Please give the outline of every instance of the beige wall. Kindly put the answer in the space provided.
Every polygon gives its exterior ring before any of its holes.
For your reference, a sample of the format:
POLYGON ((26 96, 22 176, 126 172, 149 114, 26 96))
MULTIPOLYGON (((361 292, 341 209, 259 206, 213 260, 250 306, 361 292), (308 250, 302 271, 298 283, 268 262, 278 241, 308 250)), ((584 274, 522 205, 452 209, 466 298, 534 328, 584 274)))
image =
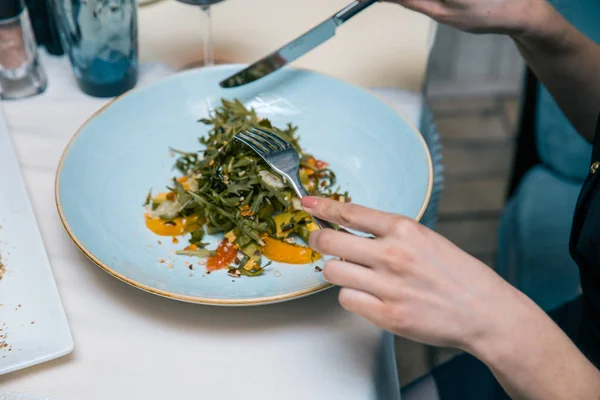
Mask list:
MULTIPOLYGON (((381 3, 372 6, 339 28, 336 37, 295 62, 294 65, 310 68, 338 77, 359 85, 382 87, 387 86, 415 90, 420 88, 428 52, 428 43, 431 25, 427 18, 394 5, 381 3)), ((228 0, 213 7, 216 58, 236 62, 250 62, 277 48, 349 4, 350 0, 228 0)), ((202 46, 199 10, 172 0, 165 0, 140 7, 140 41, 142 61, 149 60, 169 61, 177 66, 182 66, 202 55, 202 46)))

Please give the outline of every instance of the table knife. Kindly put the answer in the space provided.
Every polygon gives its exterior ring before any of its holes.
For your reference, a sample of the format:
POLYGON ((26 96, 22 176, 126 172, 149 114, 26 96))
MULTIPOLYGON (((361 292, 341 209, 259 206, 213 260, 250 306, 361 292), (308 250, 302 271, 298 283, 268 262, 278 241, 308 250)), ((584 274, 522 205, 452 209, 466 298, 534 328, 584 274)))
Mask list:
POLYGON ((334 36, 336 28, 379 0, 357 0, 312 29, 279 49, 241 71, 220 82, 220 86, 226 88, 231 88, 241 86, 259 79, 279 69, 295 60, 334 36))

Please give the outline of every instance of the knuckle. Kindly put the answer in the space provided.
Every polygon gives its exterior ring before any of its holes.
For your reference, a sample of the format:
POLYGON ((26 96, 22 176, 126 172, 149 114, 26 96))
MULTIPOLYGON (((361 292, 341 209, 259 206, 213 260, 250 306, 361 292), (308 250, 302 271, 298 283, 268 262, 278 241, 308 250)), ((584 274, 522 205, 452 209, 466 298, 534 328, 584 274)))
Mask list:
POLYGON ((399 246, 397 243, 392 243, 385 246, 382 253, 383 258, 382 262, 392 269, 398 270, 402 270, 404 266, 413 264, 415 260, 413 254, 399 246))
POLYGON ((320 202, 321 207, 320 212, 320 213, 325 219, 329 219, 336 216, 337 214, 336 206, 337 206, 336 202, 328 200, 324 200, 320 202))
POLYGON ((449 13, 448 12, 442 9, 437 9, 439 10, 433 10, 429 12, 429 16, 433 19, 441 23, 447 23, 451 22, 449 13))
POLYGON ((341 225, 353 225, 354 219, 355 214, 356 216, 356 206, 354 205, 344 205, 340 204, 338 207, 338 218, 341 225))
POLYGON ((404 236, 409 233, 410 228, 411 230, 410 224, 408 219, 400 216, 395 216, 390 219, 390 229, 392 233, 400 236, 404 236))
POLYGON ((312 233, 310 237, 310 247, 316 250, 324 253, 328 253, 332 249, 333 245, 333 241, 332 232, 329 230, 319 230, 319 231, 312 233))
POLYGON ((385 313, 387 319, 394 332, 404 332, 409 328, 410 324, 410 319, 408 314, 402 306, 398 304, 392 304, 387 307, 385 313))
POLYGON ((330 260, 325 263, 323 270, 323 275, 326 280, 331 283, 335 283, 337 275, 336 263, 333 262, 333 260, 330 260))
POLYGON ((411 219, 400 216, 395 216, 391 221, 391 229, 392 233, 400 237, 413 238, 421 234, 421 227, 419 223, 411 219))
POLYGON ((338 300, 341 306, 345 309, 349 311, 351 311, 353 307, 352 294, 352 292, 346 288, 342 288, 340 291, 338 296, 338 300))

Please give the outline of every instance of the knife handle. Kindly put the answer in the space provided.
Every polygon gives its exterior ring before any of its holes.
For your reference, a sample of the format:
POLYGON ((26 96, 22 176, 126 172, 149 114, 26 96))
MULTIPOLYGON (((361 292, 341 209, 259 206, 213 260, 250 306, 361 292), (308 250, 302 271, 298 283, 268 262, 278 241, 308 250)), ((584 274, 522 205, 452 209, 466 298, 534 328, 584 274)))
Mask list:
POLYGON ((334 19, 336 20, 339 25, 345 22, 365 9, 378 1, 379 0, 357 0, 345 8, 334 15, 334 19))

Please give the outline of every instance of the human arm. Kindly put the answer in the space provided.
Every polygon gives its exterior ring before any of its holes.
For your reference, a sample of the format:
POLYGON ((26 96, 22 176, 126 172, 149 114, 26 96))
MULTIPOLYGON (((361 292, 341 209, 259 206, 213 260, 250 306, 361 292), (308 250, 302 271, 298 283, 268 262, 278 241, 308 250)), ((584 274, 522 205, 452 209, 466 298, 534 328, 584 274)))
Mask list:
POLYGON ((431 17, 438 22, 447 24, 462 30, 478 33, 504 33, 510 35, 529 66, 540 80, 548 89, 557 103, 578 132, 589 141, 593 140, 596 122, 600 108, 600 46, 584 35, 567 21, 545 0, 393 0, 393 2, 431 17))
POLYGON ((343 307, 368 319, 382 328, 411 339, 433 345, 456 347, 472 354, 487 364, 510 396, 519 399, 600 399, 600 374, 550 318, 529 299, 498 276, 495 272, 436 233, 409 219, 353 205, 311 197, 303 199, 303 206, 311 214, 350 228, 373 234, 376 239, 368 239, 330 230, 315 231, 310 238, 311 247, 325 254, 333 255, 344 260, 328 261, 324 269, 325 279, 342 287, 339 300, 343 307))

